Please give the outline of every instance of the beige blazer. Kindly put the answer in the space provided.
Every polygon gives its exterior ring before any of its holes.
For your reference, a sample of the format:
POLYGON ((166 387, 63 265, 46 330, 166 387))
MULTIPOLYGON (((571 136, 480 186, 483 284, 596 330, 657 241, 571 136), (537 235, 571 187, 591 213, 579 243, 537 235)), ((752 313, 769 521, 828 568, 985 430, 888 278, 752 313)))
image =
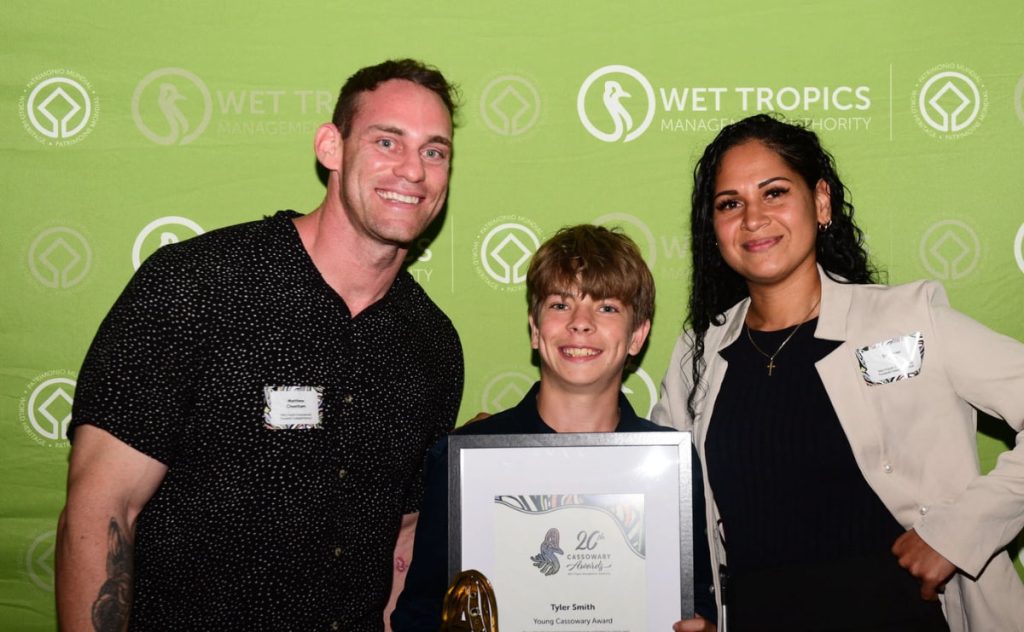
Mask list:
MULTIPOLYGON (((935 282, 921 281, 900 286, 852 285, 834 282, 819 269, 822 282, 821 309, 815 337, 843 343, 816 365, 863 475, 876 493, 904 528, 915 528, 922 538, 960 569, 944 590, 943 604, 952 632, 1024 631, 1024 588, 1004 547, 1024 528, 1024 344, 994 332, 950 308, 943 288, 935 282), (916 332, 923 333, 923 364, 917 376, 877 386, 866 383, 854 350, 916 332), (980 476, 976 445, 976 408, 1005 421, 1017 432, 1015 448, 1002 454, 991 473, 980 476)), ((709 419, 728 363, 717 352, 739 337, 750 299, 745 299, 727 311, 725 325, 710 328, 705 337, 705 396, 697 402, 695 420, 688 415, 686 403, 691 381, 690 346, 685 334, 678 340, 651 420, 692 432, 702 461, 709 419)), ((705 469, 706 515, 714 569, 724 562, 724 551, 717 536, 718 514, 705 469)), ((716 593, 721 593, 716 572, 716 593)))

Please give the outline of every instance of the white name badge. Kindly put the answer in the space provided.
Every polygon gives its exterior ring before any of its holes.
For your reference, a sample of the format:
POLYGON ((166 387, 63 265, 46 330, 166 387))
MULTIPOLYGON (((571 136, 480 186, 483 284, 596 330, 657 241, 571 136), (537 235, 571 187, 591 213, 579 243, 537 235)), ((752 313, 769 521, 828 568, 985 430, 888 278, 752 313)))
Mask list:
POLYGON ((264 386, 265 403, 264 416, 265 427, 272 429, 287 429, 318 428, 322 427, 322 408, 324 387, 304 386, 264 386))
POLYGON ((924 349, 923 335, 920 331, 883 341, 855 350, 863 378, 870 385, 880 385, 914 377, 920 373, 923 361, 924 349))

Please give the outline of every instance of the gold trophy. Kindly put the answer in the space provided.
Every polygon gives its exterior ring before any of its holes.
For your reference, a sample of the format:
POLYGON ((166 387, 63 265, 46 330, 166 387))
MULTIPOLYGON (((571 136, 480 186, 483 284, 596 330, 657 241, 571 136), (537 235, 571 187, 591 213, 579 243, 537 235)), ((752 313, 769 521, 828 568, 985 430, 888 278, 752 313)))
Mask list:
POLYGON ((443 602, 441 632, 498 632, 498 614, 493 587, 483 574, 475 570, 467 570, 459 573, 448 589, 443 602))

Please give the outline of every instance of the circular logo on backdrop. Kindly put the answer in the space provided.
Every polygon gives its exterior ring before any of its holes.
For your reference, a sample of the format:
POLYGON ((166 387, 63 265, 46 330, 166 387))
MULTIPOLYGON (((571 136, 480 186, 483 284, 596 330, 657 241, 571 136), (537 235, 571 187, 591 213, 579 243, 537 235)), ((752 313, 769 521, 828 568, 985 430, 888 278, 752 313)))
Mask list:
POLYGON ((204 231, 200 225, 188 218, 176 216, 167 216, 155 220, 146 225, 139 233, 133 245, 132 252, 132 261, 134 269, 138 270, 144 260, 157 249, 167 244, 176 243, 203 233, 204 231))
POLYGON ((1015 89, 1014 98, 1015 109, 1018 117, 1021 123, 1024 123, 1024 75, 1022 75, 1017 84, 1015 89))
POLYGON ((28 547, 25 557, 25 565, 27 574, 34 585, 43 590, 49 592, 54 592, 54 569, 56 538, 56 531, 50 530, 35 537, 28 547))
POLYGON ((496 78, 487 84, 482 93, 480 100, 480 114, 487 127, 498 134, 508 136, 517 136, 529 131, 538 120, 541 109, 541 102, 539 93, 533 84, 525 78, 514 75, 504 75, 496 78))
POLYGON ((26 433, 40 446, 63 448, 68 447, 67 430, 72 417, 72 409, 76 384, 76 374, 66 370, 54 370, 39 375, 27 385, 19 402, 19 418, 26 433))
POLYGON ((481 409, 486 412, 493 413, 499 412, 516 406, 531 388, 536 379, 520 372, 511 371, 502 373, 494 377, 485 385, 480 402, 481 409))
POLYGON ((980 78, 975 72, 965 66, 953 64, 943 64, 930 69, 919 77, 913 96, 913 107, 915 118, 924 131, 935 137, 954 139, 966 136, 974 132, 988 113, 988 97, 980 78))
POLYGON ((56 69, 44 72, 29 81, 19 101, 19 111, 24 128, 38 141, 49 146, 65 146, 80 142, 94 129, 99 113, 99 100, 86 77, 66 69, 56 69))
POLYGON ((605 142, 629 142, 636 139, 646 131, 654 117, 656 104, 653 88, 644 75, 635 69, 622 65, 609 65, 596 70, 586 78, 580 88, 577 99, 577 109, 580 120, 586 130, 596 138, 605 142))
POLYGON ((933 225, 925 232, 920 241, 919 252, 922 263, 928 272, 935 278, 943 280, 955 280, 963 278, 973 272, 981 257, 981 245, 978 236, 970 226, 960 220, 944 220, 933 225))
POLYGON ((478 233, 474 246, 474 265, 481 276, 493 289, 510 290, 522 289, 526 276, 529 260, 540 245, 539 236, 542 232, 537 225, 527 218, 509 215, 496 218, 484 226, 478 233))
POLYGON ((651 377, 644 369, 638 368, 634 372, 628 373, 621 389, 633 406, 636 413, 641 417, 649 419, 658 398, 658 389, 651 377))
POLYGON ((88 242, 80 232, 66 227, 54 227, 43 231, 31 242, 28 255, 28 266, 33 276, 46 287, 63 289, 72 287, 81 282, 89 271, 92 261, 92 253, 88 242))
POLYGON ((1014 253, 1017 264, 1022 273, 1024 273, 1024 224, 1022 224, 1017 232, 1014 243, 1014 253))
POLYGON ((192 72, 179 68, 161 68, 148 74, 138 83, 132 96, 131 109, 136 126, 145 137, 155 143, 163 145, 183 145, 192 142, 204 132, 210 122, 213 109, 210 91, 202 80, 192 72))
POLYGON ((595 218, 592 223, 608 227, 620 227, 639 247, 649 268, 653 270, 655 266, 657 257, 657 244, 654 236, 648 225, 636 216, 625 213, 609 213, 595 218))

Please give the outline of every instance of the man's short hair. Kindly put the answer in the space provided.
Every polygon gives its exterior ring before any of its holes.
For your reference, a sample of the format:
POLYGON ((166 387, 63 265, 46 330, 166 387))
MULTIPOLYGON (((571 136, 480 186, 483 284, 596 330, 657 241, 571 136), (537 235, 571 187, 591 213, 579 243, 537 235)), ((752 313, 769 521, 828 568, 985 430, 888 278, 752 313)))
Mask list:
POLYGON ((622 301, 632 312, 634 330, 647 320, 652 319, 654 310, 655 288, 653 277, 636 244, 621 231, 588 224, 582 224, 561 229, 538 249, 529 266, 526 283, 528 304, 531 315, 538 324, 544 300, 549 296, 578 293, 596 300, 612 298, 622 301))
POLYGON ((411 59, 396 59, 360 69, 349 78, 341 89, 331 122, 339 129, 343 138, 347 138, 351 132, 352 122, 358 110, 359 95, 363 92, 375 90, 382 83, 395 79, 411 81, 432 91, 442 100, 453 119, 457 108, 458 91, 455 85, 448 82, 439 70, 422 62, 411 59))

